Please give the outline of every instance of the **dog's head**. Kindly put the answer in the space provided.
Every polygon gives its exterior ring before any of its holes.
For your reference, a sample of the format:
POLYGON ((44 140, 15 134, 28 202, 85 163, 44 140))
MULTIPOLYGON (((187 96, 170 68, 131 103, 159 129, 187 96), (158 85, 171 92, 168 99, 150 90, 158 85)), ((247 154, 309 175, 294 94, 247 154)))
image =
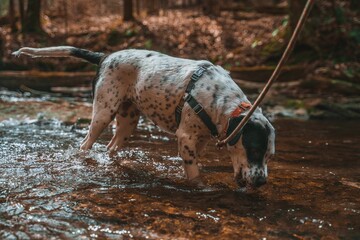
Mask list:
MULTIPOLYGON (((247 123, 243 128, 241 132, 236 135, 227 145, 233 163, 235 179, 239 187, 256 188, 264 185, 267 181, 268 172, 267 171, 267 162, 275 152, 275 130, 270 123, 262 113, 259 111, 253 114, 247 123)), ((231 118, 227 129, 227 136, 236 128, 243 118, 243 114, 242 116, 231 118)))

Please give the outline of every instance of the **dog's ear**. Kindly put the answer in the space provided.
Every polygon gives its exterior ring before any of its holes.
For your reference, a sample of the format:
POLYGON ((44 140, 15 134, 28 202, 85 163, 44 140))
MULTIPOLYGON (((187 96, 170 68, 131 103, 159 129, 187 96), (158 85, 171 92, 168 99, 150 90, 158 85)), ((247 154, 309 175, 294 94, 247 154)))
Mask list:
MULTIPOLYGON (((227 129, 226 136, 228 137, 239 124, 244 117, 245 116, 241 116, 233 118, 232 117, 229 121, 229 124, 227 129)), ((229 146, 232 146, 236 144, 239 140, 241 136, 242 132, 242 129, 240 132, 236 134, 234 138, 230 141, 228 143, 229 146)))

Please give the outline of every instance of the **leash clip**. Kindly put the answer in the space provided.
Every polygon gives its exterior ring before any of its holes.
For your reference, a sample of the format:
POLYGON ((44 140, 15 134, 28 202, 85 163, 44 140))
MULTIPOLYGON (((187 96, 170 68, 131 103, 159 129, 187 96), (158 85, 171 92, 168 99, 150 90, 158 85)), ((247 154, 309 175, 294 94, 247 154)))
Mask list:
POLYGON ((221 150, 222 149, 224 145, 221 140, 217 139, 217 141, 215 145, 218 150, 221 150))

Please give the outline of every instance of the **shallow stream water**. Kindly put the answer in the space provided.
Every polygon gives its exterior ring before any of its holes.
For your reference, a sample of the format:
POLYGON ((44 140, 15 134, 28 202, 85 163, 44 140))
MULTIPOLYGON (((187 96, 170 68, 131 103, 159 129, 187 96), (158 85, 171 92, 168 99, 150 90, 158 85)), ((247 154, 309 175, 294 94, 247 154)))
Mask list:
POLYGON ((352 122, 277 120, 274 124, 277 130, 277 155, 269 164, 269 183, 256 191, 244 193, 237 190, 232 178, 232 166, 225 150, 218 151, 211 142, 204 158, 200 160, 204 187, 195 186, 184 179, 180 159, 177 155, 177 144, 175 138, 160 131, 147 121, 142 120, 130 142, 113 158, 108 157, 105 147, 111 136, 110 131, 104 134, 91 151, 86 153, 77 151, 86 129, 64 125, 59 121, 5 121, 0 123, 0 239, 130 239, 239 239, 297 239, 329 237, 351 239, 360 239, 360 122, 352 122))

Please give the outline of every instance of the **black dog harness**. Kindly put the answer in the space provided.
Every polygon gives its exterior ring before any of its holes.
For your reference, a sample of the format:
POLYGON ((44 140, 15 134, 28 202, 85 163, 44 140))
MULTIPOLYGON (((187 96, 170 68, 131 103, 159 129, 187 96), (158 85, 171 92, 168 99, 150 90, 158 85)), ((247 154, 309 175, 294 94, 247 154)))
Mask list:
POLYGON ((183 109, 185 102, 189 104, 189 105, 199 117, 207 127, 210 131, 212 136, 218 138, 219 134, 215 125, 211 120, 210 116, 207 113, 203 107, 191 94, 192 89, 195 87, 195 83, 199 80, 206 70, 206 68, 201 66, 192 75, 190 81, 187 86, 184 97, 183 97, 178 105, 175 110, 175 118, 178 126, 180 125, 182 109, 183 109))

